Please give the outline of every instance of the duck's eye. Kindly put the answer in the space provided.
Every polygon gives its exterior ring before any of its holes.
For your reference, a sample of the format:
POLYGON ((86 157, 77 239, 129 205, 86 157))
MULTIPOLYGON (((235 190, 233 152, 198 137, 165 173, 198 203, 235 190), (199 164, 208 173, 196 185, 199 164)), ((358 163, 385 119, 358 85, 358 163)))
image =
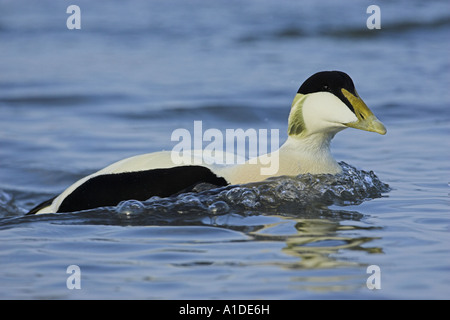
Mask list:
POLYGON ((329 91, 329 89, 328 85, 324 85, 323 88, 324 91, 329 91))

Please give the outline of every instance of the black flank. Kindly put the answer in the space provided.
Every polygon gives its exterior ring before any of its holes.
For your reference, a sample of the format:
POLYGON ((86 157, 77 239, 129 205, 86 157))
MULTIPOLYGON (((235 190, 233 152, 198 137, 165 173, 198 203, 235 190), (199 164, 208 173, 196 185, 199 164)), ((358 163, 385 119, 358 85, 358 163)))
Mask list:
MULTIPOLYGON (((142 201, 149 199, 153 196, 166 197, 179 193, 181 191, 188 192, 199 183, 209 183, 218 186, 224 186, 229 185, 224 178, 216 176, 212 171, 205 167, 199 166, 180 166, 166 169, 153 169, 151 170, 100 175, 90 179, 76 189, 63 200, 57 212, 71 212, 84 210, 107 206, 115 206, 124 200, 128 200, 132 199, 142 201)), ((29 214, 36 213, 39 209, 33 209, 29 214)), ((43 203, 39 208, 46 207, 43 203)), ((49 205, 51 201, 45 203, 49 205)))

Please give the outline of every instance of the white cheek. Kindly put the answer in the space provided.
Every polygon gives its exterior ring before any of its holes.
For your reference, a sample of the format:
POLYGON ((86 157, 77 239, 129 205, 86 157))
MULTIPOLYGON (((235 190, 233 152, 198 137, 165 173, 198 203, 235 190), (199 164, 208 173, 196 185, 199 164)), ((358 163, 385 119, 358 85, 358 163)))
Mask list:
POLYGON ((320 92, 316 93, 310 94, 303 104, 303 115, 305 124, 309 132, 320 131, 329 128, 342 127, 346 127, 342 124, 357 121, 355 114, 338 98, 333 94, 326 92, 320 92))

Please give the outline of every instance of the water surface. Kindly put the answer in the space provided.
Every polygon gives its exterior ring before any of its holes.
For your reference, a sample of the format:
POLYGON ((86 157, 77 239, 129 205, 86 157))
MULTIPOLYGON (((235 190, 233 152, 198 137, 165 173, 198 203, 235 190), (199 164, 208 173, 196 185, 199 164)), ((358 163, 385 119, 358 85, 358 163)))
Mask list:
POLYGON ((82 14, 82 30, 67 30, 66 25, 68 1, 3 1, 0 8, 0 298, 29 299, 337 299, 446 299, 450 292, 449 218, 450 98, 448 89, 450 12, 448 1, 400 1, 380 4, 382 19, 381 30, 366 29, 367 4, 357 1, 346 2, 246 1, 134 1, 129 6, 119 1, 78 1, 82 14), (262 184, 209 190, 168 199, 151 199, 143 203, 127 202, 116 207, 97 209, 79 213, 23 216, 32 206, 57 194, 78 179, 120 159, 142 153, 172 149, 171 132, 178 127, 192 130, 194 120, 202 120, 204 128, 280 129, 280 139, 285 140, 290 104, 300 84, 310 75, 321 70, 342 70, 351 75, 362 98, 389 130, 386 136, 349 129, 335 136, 331 151, 346 169, 344 177, 316 177, 278 178, 262 184), (67 290, 67 266, 75 264, 81 268, 81 290, 67 290), (366 285, 368 265, 381 267, 381 289, 371 291, 366 285))

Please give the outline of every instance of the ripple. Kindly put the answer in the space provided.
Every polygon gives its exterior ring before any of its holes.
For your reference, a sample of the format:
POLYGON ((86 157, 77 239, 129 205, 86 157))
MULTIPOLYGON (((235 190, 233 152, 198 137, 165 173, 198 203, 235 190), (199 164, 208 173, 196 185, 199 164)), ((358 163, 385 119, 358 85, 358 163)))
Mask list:
POLYGON ((324 174, 318 175, 306 174, 295 177, 286 176, 271 178, 261 182, 208 189, 200 188, 201 192, 193 192, 167 198, 153 197, 137 205, 125 201, 126 207, 124 212, 122 203, 116 208, 116 212, 128 214, 132 213, 135 206, 137 213, 167 213, 213 215, 227 214, 231 212, 246 215, 255 213, 259 214, 264 213, 270 214, 275 213, 296 213, 300 210, 315 207, 325 207, 331 205, 352 205, 359 204, 367 200, 378 198, 390 190, 389 186, 381 181, 372 171, 359 170, 344 162, 339 162, 344 172, 338 175, 324 174))
POLYGON ((13 217, 18 215, 18 214, 22 215, 26 213, 25 209, 21 209, 16 205, 14 197, 12 193, 7 192, 3 190, 0 190, 0 217, 13 217))
MULTIPOLYGON (((218 188, 208 184, 200 184, 193 189, 197 191, 166 198, 153 197, 145 201, 129 200, 123 201, 114 207, 105 207, 68 214, 56 214, 46 217, 51 220, 68 220, 76 223, 105 224, 161 225, 182 223, 187 225, 200 223, 206 217, 214 217, 232 214, 240 216, 265 215, 281 215, 297 217, 324 217, 328 219, 342 218, 339 210, 330 210, 327 206, 334 205, 343 206, 360 204, 365 201, 381 197, 390 190, 389 186, 381 181, 373 172, 360 170, 344 162, 339 162, 344 172, 338 175, 325 174, 319 175, 306 174, 295 177, 284 176, 271 178, 261 182, 238 185, 234 185, 218 188)), ((16 205, 13 194, 0 190, 0 213, 2 218, 13 217, 19 218, 26 212, 16 205)), ((28 217, 23 217, 17 223, 27 222, 34 219, 28 217)), ((9 225, 12 221, 3 221, 5 225, 9 225)))

